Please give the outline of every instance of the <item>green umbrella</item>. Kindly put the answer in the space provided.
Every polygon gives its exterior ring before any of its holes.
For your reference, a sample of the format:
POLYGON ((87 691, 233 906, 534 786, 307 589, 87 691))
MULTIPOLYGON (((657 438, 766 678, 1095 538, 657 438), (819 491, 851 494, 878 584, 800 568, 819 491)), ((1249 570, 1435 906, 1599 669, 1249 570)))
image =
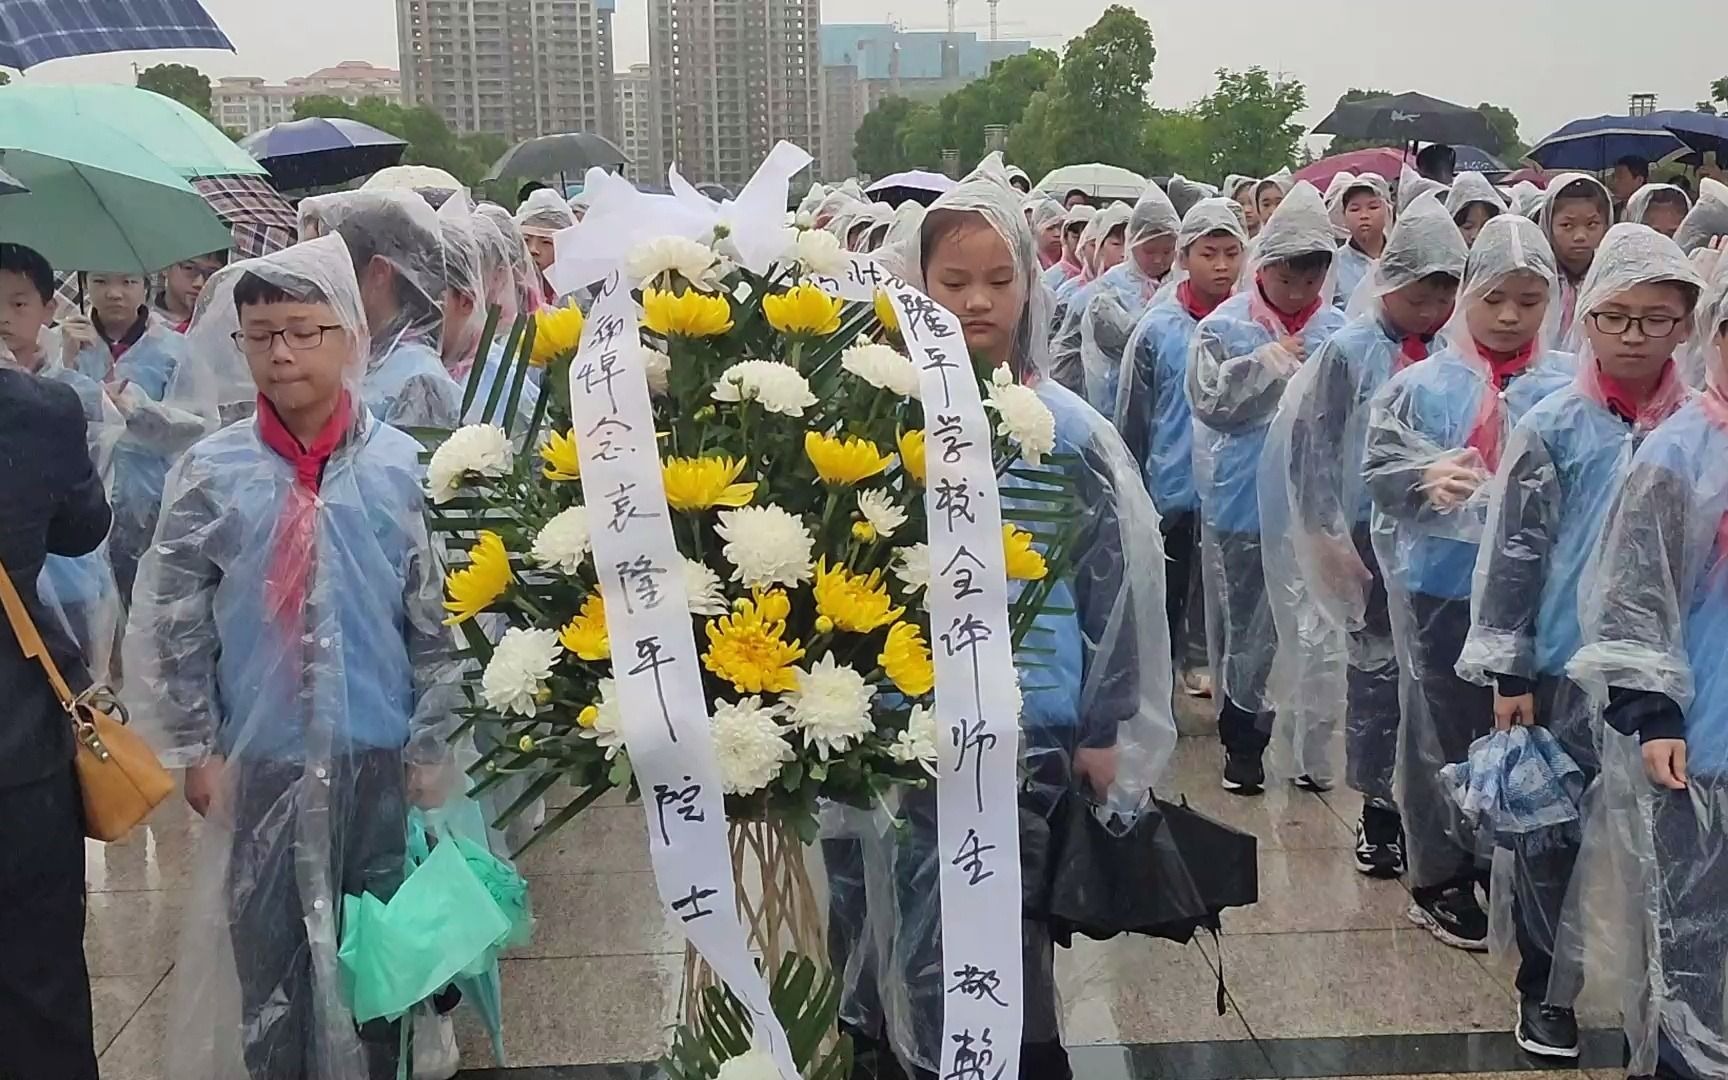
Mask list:
POLYGON ((117 132, 142 147, 185 179, 231 175, 267 175, 267 170, 210 121, 176 100, 135 86, 108 84, 34 84, 0 88, 0 113, 22 104, 40 107, 72 126, 94 125, 117 132))
POLYGON ((229 247, 231 231, 186 179, 136 141, 97 120, 69 117, 64 111, 14 97, 9 89, 0 92, 0 167, 31 190, 0 199, 0 237, 38 249, 58 270, 150 272, 188 258, 229 247))

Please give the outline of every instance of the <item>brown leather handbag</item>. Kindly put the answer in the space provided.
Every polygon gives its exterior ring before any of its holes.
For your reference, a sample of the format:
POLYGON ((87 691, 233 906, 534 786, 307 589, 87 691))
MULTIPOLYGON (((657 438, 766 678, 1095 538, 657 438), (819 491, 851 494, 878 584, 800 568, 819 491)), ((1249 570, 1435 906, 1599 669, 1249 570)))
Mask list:
POLYGON ((140 736, 126 727, 125 711, 108 687, 95 686, 74 696, 50 655, 6 569, 0 563, 0 600, 24 656, 39 661, 71 724, 76 742, 75 770, 81 791, 86 836, 106 842, 121 840, 175 790, 174 780, 140 736))

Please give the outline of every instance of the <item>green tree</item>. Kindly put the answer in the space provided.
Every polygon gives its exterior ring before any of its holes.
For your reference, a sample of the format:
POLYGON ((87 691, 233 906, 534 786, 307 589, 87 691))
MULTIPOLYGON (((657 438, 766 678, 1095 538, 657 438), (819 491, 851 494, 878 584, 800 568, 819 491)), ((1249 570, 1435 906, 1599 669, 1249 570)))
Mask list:
POLYGON ((1728 104, 1728 76, 1724 76, 1713 83, 1711 87, 1711 100, 1717 102, 1728 104))
POLYGON ((476 186, 490 166, 507 147, 503 139, 495 135, 456 135, 438 113, 425 106, 407 107, 376 98, 366 98, 353 105, 334 97, 311 96, 296 102, 295 118, 332 117, 353 119, 397 136, 407 141, 402 160, 404 164, 420 164, 442 168, 467 185, 476 186))
POLYGON ((1210 169, 1200 175, 1220 175, 1230 171, 1262 177, 1293 163, 1304 128, 1292 118, 1306 106, 1306 88, 1298 81, 1276 81, 1265 69, 1256 67, 1239 73, 1220 68, 1217 87, 1191 109, 1204 135, 1204 144, 1210 155, 1210 169))
POLYGON ((1150 24, 1132 9, 1112 4, 1094 25, 1067 45, 1058 74, 1052 82, 1044 131, 1049 157, 1065 162, 1099 161, 1132 166, 1142 154, 1138 138, 1153 110, 1147 96, 1157 52, 1150 24))
POLYGON ((936 169, 941 165, 942 150, 950 147, 939 106, 931 103, 916 103, 901 129, 900 143, 901 168, 917 168, 936 169))
POLYGON ((1210 179, 1215 172, 1206 126, 1192 110, 1171 110, 1155 109, 1146 124, 1143 135, 1143 156, 1140 166, 1148 175, 1171 175, 1179 173, 1194 179, 1210 179))
POLYGON ((1494 135, 1493 145, 1485 145, 1480 148, 1508 162, 1522 157, 1530 147, 1521 140, 1518 118, 1510 110, 1487 102, 1481 102, 1475 110, 1483 115, 1494 135))
POLYGON ((0 69, 0 86, 10 85, 11 80, 11 73, 3 69, 0 69))
POLYGON ((201 115, 208 117, 211 112, 211 86, 209 78, 197 69, 188 65, 164 62, 142 70, 136 77, 136 85, 180 102, 201 115))
POLYGON ((902 148, 902 136, 907 120, 918 105, 909 98, 891 95, 882 99, 862 120, 855 136, 853 156, 860 174, 872 177, 881 177, 906 168, 902 148))
POLYGON ((1026 171, 1035 181, 1062 163, 1053 155, 1049 133, 1051 92, 1043 89, 1032 96, 1019 121, 1011 127, 1007 147, 1007 157, 1026 171))
POLYGON ((1059 70, 1060 62, 1055 53, 1045 50, 1032 51, 995 62, 988 74, 943 97, 938 106, 942 120, 944 146, 959 150, 962 162, 978 161, 984 154, 984 129, 991 124, 1012 125, 1022 117, 1033 95, 1044 89, 1059 70))

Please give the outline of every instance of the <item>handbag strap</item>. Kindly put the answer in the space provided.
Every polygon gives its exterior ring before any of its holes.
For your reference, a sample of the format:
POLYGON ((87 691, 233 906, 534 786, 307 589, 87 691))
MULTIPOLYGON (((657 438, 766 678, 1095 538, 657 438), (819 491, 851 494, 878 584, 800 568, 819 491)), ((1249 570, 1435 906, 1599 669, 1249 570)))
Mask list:
POLYGON ((51 656, 4 564, 0 561, 0 605, 4 606, 7 618, 24 656, 38 661, 63 708, 70 715, 75 715, 77 700, 51 656))

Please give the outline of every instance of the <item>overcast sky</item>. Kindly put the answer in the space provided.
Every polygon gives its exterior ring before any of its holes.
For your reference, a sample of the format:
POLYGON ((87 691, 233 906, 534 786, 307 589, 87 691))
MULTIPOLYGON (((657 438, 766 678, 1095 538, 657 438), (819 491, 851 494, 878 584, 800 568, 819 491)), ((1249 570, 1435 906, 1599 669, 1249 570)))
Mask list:
MULTIPOLYGON (((1221 3, 1196 0, 1136 0, 1132 5, 1152 23, 1159 49, 1151 95, 1160 106, 1185 106, 1210 89, 1215 68, 1262 66, 1304 81, 1312 104, 1303 121, 1315 123, 1349 85, 1419 91, 1467 104, 1489 99, 1517 113, 1525 139, 1533 142, 1571 118, 1625 111, 1629 93, 1656 93, 1663 108, 1690 108, 1728 68, 1728 1, 1670 0, 1644 8, 1627 0, 1458 0, 1376 3, 1365 0, 1238 0, 1221 3)), ((179 58, 215 75, 257 74, 277 82, 347 58, 397 65, 393 2, 385 0, 205 0, 206 6, 233 40, 239 53, 132 54, 58 61, 32 69, 28 77, 60 81, 129 80, 132 66, 179 58)), ((1094 22, 1109 0, 1000 0, 1001 35, 1055 49, 1094 22)), ((830 22, 901 20, 907 29, 940 29, 946 24, 943 0, 823 0, 823 19, 830 22)), ((620 0, 616 25, 618 66, 647 60, 645 0, 620 0)), ((987 0, 959 0, 960 28, 987 32, 987 0)))

